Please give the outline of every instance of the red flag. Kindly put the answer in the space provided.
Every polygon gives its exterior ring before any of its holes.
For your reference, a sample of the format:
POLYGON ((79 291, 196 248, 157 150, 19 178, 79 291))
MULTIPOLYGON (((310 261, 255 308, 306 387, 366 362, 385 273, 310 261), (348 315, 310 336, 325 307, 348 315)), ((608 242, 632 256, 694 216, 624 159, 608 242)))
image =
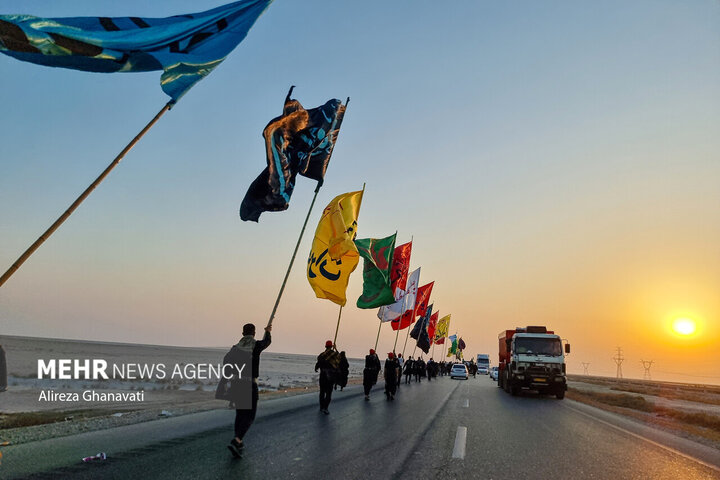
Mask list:
POLYGON ((415 304, 415 312, 413 318, 413 322, 416 316, 424 316, 426 315, 433 286, 434 281, 419 288, 418 291, 415 304))
POLYGON ((435 344, 444 344, 445 338, 444 336, 443 338, 439 339, 436 342, 435 340, 435 344))
POLYGON ((391 324, 392 330, 401 330, 410 326, 414 322, 414 318, 413 314, 415 310, 420 273, 420 267, 419 267, 409 275, 407 282, 407 289, 403 298, 403 307, 405 310, 401 316, 392 320, 391 324))
POLYGON ((391 290, 393 294, 396 292, 396 288, 400 288, 402 290, 406 290, 406 285, 408 276, 410 259, 412 246, 412 242, 408 242, 408 243, 398 246, 394 250, 390 275, 391 285, 391 290))
POLYGON ((437 323, 437 322, 439 318, 439 311, 433 313, 430 319, 428 326, 428 335, 430 339, 431 346, 434 342, 434 336, 437 323))
MULTIPOLYGON (((401 316, 397 323, 393 323, 393 330, 401 330, 410 326, 415 320, 418 315, 424 315, 427 311, 428 303, 434 282, 433 282, 418 288, 414 300, 414 305, 407 305, 408 309, 401 316), (422 309, 422 314, 420 313, 422 309)), ((408 285, 408 292, 413 286, 408 285)), ((408 281, 412 282, 412 278, 408 281)))

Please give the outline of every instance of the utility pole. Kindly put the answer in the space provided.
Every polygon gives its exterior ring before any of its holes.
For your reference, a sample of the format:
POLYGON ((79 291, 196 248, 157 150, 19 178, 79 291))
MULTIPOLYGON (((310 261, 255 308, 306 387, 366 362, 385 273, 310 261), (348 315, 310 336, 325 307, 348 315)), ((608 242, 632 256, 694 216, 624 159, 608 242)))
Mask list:
POLYGON ((643 360, 640 360, 644 368, 644 372, 643 379, 646 380, 651 380, 650 368, 654 362, 653 360, 647 361, 643 360))
POLYGON ((590 364, 589 362, 581 362, 583 367, 584 373, 582 373, 586 376, 589 375, 588 370, 588 368, 590 364))
POLYGON ((621 379, 623 378, 621 365, 625 358, 623 356, 622 347, 617 347, 617 350, 615 355, 613 358, 617 366, 617 379, 621 379))

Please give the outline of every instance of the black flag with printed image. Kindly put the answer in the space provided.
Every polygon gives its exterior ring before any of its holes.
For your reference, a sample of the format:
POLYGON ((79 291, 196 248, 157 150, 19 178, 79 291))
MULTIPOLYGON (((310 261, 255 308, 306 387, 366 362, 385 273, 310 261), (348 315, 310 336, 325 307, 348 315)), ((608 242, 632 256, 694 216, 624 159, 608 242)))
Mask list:
POLYGON ((416 322, 415 326, 409 335, 413 338, 417 340, 417 345, 423 352, 427 354, 430 348, 430 341, 427 329, 429 324, 429 321, 432 315, 433 304, 428 306, 425 316, 416 322))
POLYGON ((345 107, 339 99, 331 99, 322 106, 307 110, 303 108, 299 101, 290 98, 293 86, 286 97, 282 115, 271 120, 262 132, 265 140, 267 166, 251 184, 242 202, 240 209, 240 216, 243 221, 258 221, 262 212, 287 210, 294 188, 297 174, 316 180, 322 185, 327 168, 344 115, 345 107))

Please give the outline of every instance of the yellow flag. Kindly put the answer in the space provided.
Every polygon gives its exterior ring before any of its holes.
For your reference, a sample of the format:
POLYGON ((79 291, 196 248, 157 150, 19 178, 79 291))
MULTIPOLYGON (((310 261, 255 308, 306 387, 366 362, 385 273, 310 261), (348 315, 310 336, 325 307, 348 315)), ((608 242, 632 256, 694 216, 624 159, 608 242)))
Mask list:
POLYGON ((443 339, 448 336, 451 315, 447 315, 440 319, 437 323, 435 332, 434 341, 437 343, 438 340, 443 339))
POLYGON ((350 275, 358 265, 359 255, 353 240, 356 234, 357 226, 357 220, 362 199, 363 191, 344 193, 334 198, 324 210, 317 227, 308 261, 307 276, 310 284, 318 298, 328 299, 339 305, 346 305, 346 290, 350 275))

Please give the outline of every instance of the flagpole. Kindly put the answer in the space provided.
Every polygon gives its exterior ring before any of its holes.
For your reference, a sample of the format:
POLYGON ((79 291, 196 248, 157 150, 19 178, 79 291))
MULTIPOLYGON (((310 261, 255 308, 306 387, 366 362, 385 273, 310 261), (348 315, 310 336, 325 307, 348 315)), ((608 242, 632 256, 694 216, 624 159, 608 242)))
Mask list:
POLYGON ((378 344, 381 327, 383 322, 380 319, 378 331, 376 338, 376 342, 375 345, 374 350, 377 350, 377 346, 378 344))
POLYGON ((170 100, 154 117, 115 158, 97 178, 85 190, 55 222, 32 244, 0 278, 0 286, 2 286, 20 267, 60 226, 77 208, 107 176, 120 162, 123 158, 135 145, 154 125, 175 103, 175 100, 170 100))
POLYGON ((402 354, 404 358, 405 352, 405 350, 409 336, 410 330, 410 326, 408 326, 407 329, 408 330, 406 335, 406 339, 404 345, 402 353, 402 354))
MULTIPOLYGON (((401 319, 398 323, 398 328, 396 331, 396 336, 395 343, 393 349, 393 353, 395 353, 400 330, 399 326, 401 325, 402 321, 402 313, 399 318, 401 319)), ((406 293, 403 297, 403 304, 402 311, 404 314, 406 303, 407 297, 406 293)))
POLYGON ((275 303, 268 322, 267 327, 271 327, 281 298, 283 294, 285 287, 299 248, 305 230, 316 200, 319 190, 322 185, 322 181, 318 181, 313 198, 311 203, 302 228, 297 242, 287 270, 275 303))
MULTIPOLYGON (((323 184, 323 180, 319 180, 316 187, 312 201, 302 228, 287 270, 282 284, 268 322, 267 327, 271 327, 281 298, 283 293, 292 267, 310 216, 320 188, 323 184)), ((295 87, 293 84, 290 88, 286 98, 286 103, 295 87)), ((346 109, 349 102, 350 98, 347 97, 345 105, 346 109)), ((335 139, 335 144, 337 141, 337 136, 335 139)), ((310 153, 311 157, 314 149, 310 153)), ((334 148, 334 142, 333 144, 333 150, 334 148)))
POLYGON ((434 358, 434 352, 435 344, 433 341, 433 345, 431 354, 431 358, 434 358))
POLYGON ((335 334, 333 341, 333 344, 335 347, 338 334, 340 322, 343 307, 341 304, 340 308, 337 323, 335 334))

